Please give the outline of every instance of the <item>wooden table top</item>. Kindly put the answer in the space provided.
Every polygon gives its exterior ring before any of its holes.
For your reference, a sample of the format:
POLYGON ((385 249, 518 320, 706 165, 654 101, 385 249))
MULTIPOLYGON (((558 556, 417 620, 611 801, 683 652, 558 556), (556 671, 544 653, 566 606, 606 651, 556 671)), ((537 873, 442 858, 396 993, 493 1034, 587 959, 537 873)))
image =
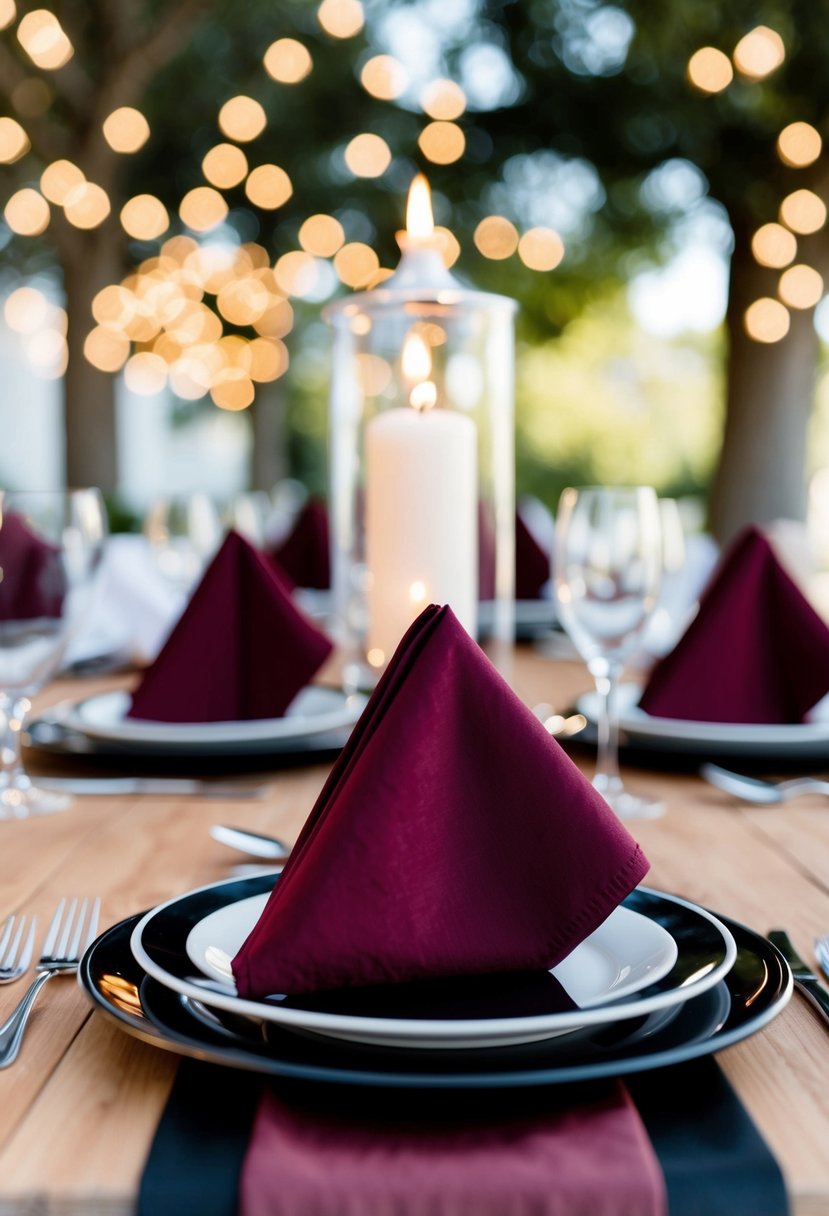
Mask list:
MULTIPOLYGON (((39 997, 18 1062, 0 1074, 0 1215, 123 1216, 133 1211, 144 1161, 177 1067, 177 1057, 133 1039, 94 1012, 74 981, 58 978, 39 997)), ((294 839, 328 774, 327 766, 316 765, 267 775, 271 788, 265 800, 228 802, 191 797, 79 797, 68 813, 20 822, 0 822, 0 918, 18 910, 37 914, 42 933, 60 896, 97 892, 103 900, 101 928, 182 892, 228 876, 231 866, 247 859, 211 840, 207 828, 216 820, 294 839)), ((652 864, 648 884, 705 904, 763 933, 773 926, 787 927, 806 958, 815 934, 829 931, 829 802, 807 797, 786 808, 743 808, 693 776, 641 770, 630 774, 639 789, 663 796, 668 810, 662 819, 632 825, 652 864)), ((762 1131, 784 1170, 795 1216, 829 1214, 829 1030, 798 996, 766 1030, 720 1054, 718 1060, 762 1131)), ((525 648, 517 651, 512 683, 530 705, 544 700, 562 708, 590 683, 581 664, 544 659, 525 648)), ((38 700, 39 707, 113 685, 65 680, 54 683, 38 700)), ((24 990, 21 982, 0 988, 0 1020, 5 1018, 24 990)), ((31 753, 32 770, 44 761, 31 753)), ((51 772, 67 768, 51 760, 51 772)))

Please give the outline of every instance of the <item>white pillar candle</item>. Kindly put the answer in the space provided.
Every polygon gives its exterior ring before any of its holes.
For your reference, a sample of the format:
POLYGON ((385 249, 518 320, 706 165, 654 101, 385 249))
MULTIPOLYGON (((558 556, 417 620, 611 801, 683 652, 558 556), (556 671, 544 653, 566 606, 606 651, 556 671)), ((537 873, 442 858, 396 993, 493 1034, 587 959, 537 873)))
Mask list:
POLYGON ((472 637, 476 632, 478 576, 477 511, 477 431, 471 419, 448 409, 393 408, 377 415, 366 427, 366 555, 368 571, 368 659, 375 667, 387 663, 408 626, 428 603, 448 603, 472 637))

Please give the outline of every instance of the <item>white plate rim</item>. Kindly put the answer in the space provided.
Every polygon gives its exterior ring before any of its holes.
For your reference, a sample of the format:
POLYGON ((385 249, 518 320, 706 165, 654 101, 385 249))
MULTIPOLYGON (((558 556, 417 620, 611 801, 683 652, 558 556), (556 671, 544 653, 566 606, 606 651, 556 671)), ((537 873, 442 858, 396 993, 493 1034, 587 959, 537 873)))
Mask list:
POLYGON ((283 718, 251 719, 230 722, 170 723, 125 718, 123 714, 130 703, 130 693, 123 689, 110 690, 83 698, 68 709, 64 720, 69 728, 90 738, 121 742, 201 744, 294 739, 335 730, 354 723, 365 706, 366 698, 361 695, 348 695, 340 690, 319 685, 308 685, 297 696, 283 718), (114 705, 116 716, 109 722, 96 720, 94 714, 103 706, 105 710, 114 705), (312 696, 321 702, 320 712, 297 713, 312 696), (93 713, 92 720, 88 717, 90 708, 93 713))
MULTIPOLYGON (((829 722, 812 722, 781 724, 744 724, 711 722, 686 719, 673 719, 651 715, 639 708, 638 701, 644 686, 637 682, 625 682, 619 686, 619 725, 627 734, 663 739, 690 740, 720 745, 788 745, 829 742, 829 722)), ((591 689, 577 698, 576 709, 591 721, 595 721, 596 693, 591 689)))
MULTIPOLYGON (((289 1026, 325 1032, 330 1027, 332 1015, 337 1018, 342 1034, 392 1034, 398 1039, 426 1039, 423 1022, 403 1019, 385 1019, 326 1014, 282 1008, 278 1005, 240 998, 226 991, 216 991, 213 981, 206 980, 204 985, 182 980, 163 969, 146 953, 141 940, 144 930, 154 916, 189 896, 213 890, 239 881, 232 878, 209 884, 175 897, 148 911, 134 929, 129 942, 133 955, 144 970, 168 988, 218 1008, 289 1026)), ((465 1032, 468 1039, 501 1034, 505 1043, 512 1038, 549 1027, 552 1032, 606 1023, 636 1016, 683 1001, 708 989, 730 970, 736 958, 736 944, 729 930, 707 909, 674 895, 658 892, 660 896, 692 911, 710 922, 724 939, 725 951, 722 961, 694 982, 675 989, 643 998, 620 1001, 590 1009, 583 1009, 520 1019, 480 1019, 473 1022, 432 1022, 430 1033, 435 1039, 454 1031, 460 1037, 465 1032)))

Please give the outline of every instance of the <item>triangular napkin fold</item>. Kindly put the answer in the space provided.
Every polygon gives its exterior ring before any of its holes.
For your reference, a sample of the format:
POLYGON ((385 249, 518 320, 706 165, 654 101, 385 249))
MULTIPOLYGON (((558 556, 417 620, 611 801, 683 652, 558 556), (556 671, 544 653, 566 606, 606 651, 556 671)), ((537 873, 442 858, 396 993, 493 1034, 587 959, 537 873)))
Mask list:
POLYGON ((308 683, 332 649, 331 642, 298 610, 273 565, 236 532, 230 532, 157 658, 134 693, 129 717, 170 722, 208 722, 280 717, 299 691, 308 683))
POLYGON ((640 707, 652 715, 687 720, 748 724, 797 723, 829 690, 829 630, 780 563, 767 538, 753 525, 742 532, 724 555, 700 601, 699 611, 673 650, 655 665, 640 701, 640 707))
POLYGON ((3 513, 0 531, 0 621, 27 621, 39 618, 58 618, 62 616, 67 584, 61 552, 30 529, 22 515, 8 510, 3 513))
POLYGON ((324 590, 329 588, 331 583, 329 546, 330 542, 328 514, 324 503, 313 497, 306 502, 287 537, 271 550, 270 556, 297 587, 324 590))
POLYGON ((240 994, 252 996, 552 967, 592 932, 641 879, 649 866, 637 844, 543 726, 511 690, 449 609, 431 606, 410 627, 330 775, 263 913, 232 964, 240 994))

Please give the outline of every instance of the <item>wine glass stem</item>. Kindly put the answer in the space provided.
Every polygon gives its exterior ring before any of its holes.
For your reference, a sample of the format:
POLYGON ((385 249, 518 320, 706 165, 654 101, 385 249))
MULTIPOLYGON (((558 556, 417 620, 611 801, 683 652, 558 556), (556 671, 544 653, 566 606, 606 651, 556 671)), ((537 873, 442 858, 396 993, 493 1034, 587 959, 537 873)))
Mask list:
POLYGON ((593 785, 602 794, 614 793, 622 788, 618 764, 618 719, 616 703, 616 695, 620 670, 614 665, 606 664, 600 672, 594 671, 595 684, 600 697, 600 711, 597 726, 598 731, 597 746, 597 762, 593 785))
POLYGON ((3 789, 20 788, 28 784, 23 765, 21 746, 23 724, 32 704, 27 697, 0 693, 0 737, 3 741, 0 745, 0 785, 3 789))

